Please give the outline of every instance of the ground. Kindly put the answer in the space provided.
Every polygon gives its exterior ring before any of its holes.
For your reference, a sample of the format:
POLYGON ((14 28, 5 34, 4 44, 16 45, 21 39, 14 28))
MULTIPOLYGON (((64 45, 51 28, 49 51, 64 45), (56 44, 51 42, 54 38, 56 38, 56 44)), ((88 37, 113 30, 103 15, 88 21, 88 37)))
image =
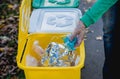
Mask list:
MULTIPOLYGON (((96 23, 92 25, 88 28, 88 32, 86 33, 85 44, 85 52, 86 50, 85 55, 86 55, 84 68, 80 71, 82 72, 81 75, 81 79, 102 79, 102 70, 104 59, 104 53, 103 40, 103 36, 102 38, 103 34, 103 30, 102 29, 103 25, 102 18, 100 18, 96 23)), ((79 8, 82 12, 84 15, 84 12, 94 4, 95 0, 81 0, 81 4, 80 4, 79 8)))

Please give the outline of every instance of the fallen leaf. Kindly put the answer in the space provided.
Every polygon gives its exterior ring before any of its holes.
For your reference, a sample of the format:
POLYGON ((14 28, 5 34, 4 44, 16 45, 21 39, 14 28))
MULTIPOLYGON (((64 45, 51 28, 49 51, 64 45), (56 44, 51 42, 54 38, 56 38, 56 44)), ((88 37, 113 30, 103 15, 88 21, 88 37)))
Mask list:
POLYGON ((96 40, 102 40, 102 36, 98 36, 97 35, 96 40))
POLYGON ((13 8, 14 6, 10 4, 9 3, 8 8, 13 8))

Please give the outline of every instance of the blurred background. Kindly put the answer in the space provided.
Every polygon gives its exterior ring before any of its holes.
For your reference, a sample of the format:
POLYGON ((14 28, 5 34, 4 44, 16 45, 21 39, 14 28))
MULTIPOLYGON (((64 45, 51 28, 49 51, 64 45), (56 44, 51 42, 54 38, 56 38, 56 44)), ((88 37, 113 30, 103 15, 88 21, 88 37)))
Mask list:
MULTIPOLYGON (((25 79, 25 76, 23 70, 22 70, 17 67, 16 58, 17 53, 18 37, 18 32, 19 14, 19 8, 22 0, 0 0, 0 79, 25 79)), ((80 79, 102 79, 102 69, 104 58, 103 40, 102 39, 102 25, 103 27, 102 19, 99 20, 89 28, 88 29, 85 38, 85 48, 86 54, 85 65, 81 72, 82 72, 81 75, 82 78, 80 79)), ((80 4, 79 8, 82 12, 83 15, 87 10, 89 8, 93 5, 96 0, 80 0, 80 4)))

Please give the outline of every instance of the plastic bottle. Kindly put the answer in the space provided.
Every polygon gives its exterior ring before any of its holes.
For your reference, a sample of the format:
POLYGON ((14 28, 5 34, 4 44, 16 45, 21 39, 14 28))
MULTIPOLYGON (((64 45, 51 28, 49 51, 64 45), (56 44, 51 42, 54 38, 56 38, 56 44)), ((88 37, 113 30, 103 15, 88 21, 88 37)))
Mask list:
POLYGON ((45 52, 43 48, 39 45, 39 40, 38 42, 37 40, 33 42, 33 50, 37 55, 42 56, 45 52))
POLYGON ((29 54, 27 54, 26 57, 26 66, 29 66, 36 67, 40 64, 39 63, 36 58, 32 56, 29 54))

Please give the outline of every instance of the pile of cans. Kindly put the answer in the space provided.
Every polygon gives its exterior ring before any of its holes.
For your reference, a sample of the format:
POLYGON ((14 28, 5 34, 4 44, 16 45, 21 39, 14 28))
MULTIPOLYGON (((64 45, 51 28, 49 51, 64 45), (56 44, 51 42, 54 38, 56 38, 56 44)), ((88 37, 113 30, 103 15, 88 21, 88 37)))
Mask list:
POLYGON ((48 46, 46 50, 45 54, 42 58, 41 60, 41 64, 44 66, 61 66, 59 67, 64 66, 74 66, 75 65, 75 61, 78 61, 76 60, 77 58, 77 53, 76 55, 75 51, 71 51, 64 46, 64 45, 56 43, 57 42, 51 42, 48 46))
POLYGON ((60 44, 56 42, 50 42, 46 48, 45 49, 45 50, 40 46, 39 41, 34 41, 32 48, 33 52, 39 57, 41 58, 39 59, 38 59, 35 57, 29 54, 26 56, 26 66, 35 66, 39 67, 37 66, 42 67, 66 67, 78 65, 79 61, 80 61, 80 57, 77 53, 76 50, 72 50, 68 48, 63 44, 60 44))

